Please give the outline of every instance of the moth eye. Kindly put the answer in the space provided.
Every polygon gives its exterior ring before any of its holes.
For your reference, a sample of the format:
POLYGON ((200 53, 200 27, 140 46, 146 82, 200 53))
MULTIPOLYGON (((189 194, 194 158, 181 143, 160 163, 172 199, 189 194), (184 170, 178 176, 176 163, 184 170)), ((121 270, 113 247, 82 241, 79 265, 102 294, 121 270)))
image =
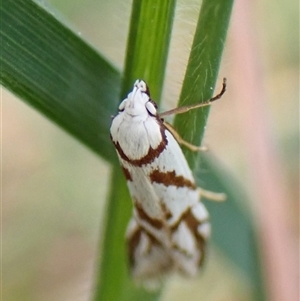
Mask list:
POLYGON ((120 103, 118 110, 119 108, 119 111, 124 111, 125 106, 126 102, 126 99, 124 100, 120 103))
POLYGON ((134 88, 135 87, 141 91, 141 92, 145 92, 146 90, 146 83, 142 80, 136 80, 134 84, 134 88))
POLYGON ((147 86, 145 82, 141 80, 139 83, 139 85, 138 85, 142 92, 146 92, 147 90, 147 86))
POLYGON ((144 93, 150 97, 150 93, 148 85, 142 80, 136 80, 135 84, 134 82, 134 87, 138 88, 142 93, 144 93))
POLYGON ((157 112, 156 107, 154 103, 150 101, 149 100, 146 104, 146 108, 149 114, 153 116, 156 116, 157 112))

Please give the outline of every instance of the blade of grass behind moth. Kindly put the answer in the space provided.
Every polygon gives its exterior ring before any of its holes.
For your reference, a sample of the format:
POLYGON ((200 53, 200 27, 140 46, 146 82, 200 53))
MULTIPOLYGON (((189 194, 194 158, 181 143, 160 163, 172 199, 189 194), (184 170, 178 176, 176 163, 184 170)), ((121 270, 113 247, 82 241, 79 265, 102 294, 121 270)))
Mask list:
MULTIPOLYGON (((205 101, 212 97, 212 95, 217 77, 222 54, 226 38, 227 31, 232 8, 233 0, 203 0, 190 55, 181 93, 179 102, 179 106, 189 105, 205 101)), ((205 107, 196 110, 192 110, 184 114, 175 116, 174 126, 185 140, 196 145, 200 144, 203 136, 206 122, 208 116, 209 108, 205 107)), ((183 148, 184 153, 189 163, 191 168, 193 168, 198 154, 183 148)))
MULTIPOLYGON (((210 190, 224 192, 228 195, 228 200, 223 204, 209 202, 207 206, 211 214, 212 223, 214 228, 213 241, 221 250, 243 270, 256 289, 256 295, 259 300, 263 300, 263 293, 259 262, 258 261, 258 252, 257 243, 254 238, 254 229, 249 215, 238 206, 239 199, 246 201, 245 195, 236 193, 241 189, 233 182, 228 181, 228 175, 226 176, 212 164, 207 155, 195 153, 183 148, 185 154, 191 167, 194 168, 194 172, 199 185, 203 186, 203 182, 206 184, 210 183, 211 186, 204 187, 210 190), (203 169, 207 172, 204 174, 200 174, 203 169), (226 216, 226 222, 223 220, 226 216)), ((209 99, 212 95, 217 77, 231 12, 233 0, 204 0, 202 5, 188 65, 181 93, 179 106, 188 105, 209 99)), ((175 121, 175 127, 186 141, 199 145, 202 139, 204 133, 206 121, 208 117, 209 107, 205 107, 197 110, 191 111, 186 114, 176 116, 175 121)))

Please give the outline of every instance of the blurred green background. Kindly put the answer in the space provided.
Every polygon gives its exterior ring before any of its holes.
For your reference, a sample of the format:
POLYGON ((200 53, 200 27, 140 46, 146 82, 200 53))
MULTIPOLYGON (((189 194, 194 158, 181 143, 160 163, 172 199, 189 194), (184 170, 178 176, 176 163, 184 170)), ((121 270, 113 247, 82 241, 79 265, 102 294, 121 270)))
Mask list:
MULTIPOLYGON (((18 300, 26 301, 51 300, 89 300, 92 288, 99 238, 102 228, 103 213, 110 173, 109 166, 84 146, 1 87, 2 99, 2 261, 3 300, 9 301, 18 300)), ((299 129, 299 37, 298 2, 287 3, 265 0, 246 3, 254 38, 255 62, 261 70, 259 79, 265 97, 262 106, 276 158, 285 192, 286 217, 296 245, 298 236, 299 129)), ((245 24, 239 18, 240 8, 234 7, 232 24, 230 28, 219 78, 226 76, 228 80, 228 93, 211 111, 204 142, 209 148, 237 179, 253 199, 253 203, 245 204, 241 201, 246 210, 256 210, 257 205, 255 186, 251 180, 256 167, 251 157, 252 150, 247 143, 243 121, 249 116, 238 91, 242 89, 242 75, 237 73, 243 52, 236 52, 244 41, 237 32, 245 24)), ((111 1, 73 0, 63 1, 47 1, 55 7, 58 16, 103 54, 122 71, 131 5, 131 1, 111 1)), ((252 300, 247 283, 240 271, 214 250, 200 279, 184 282, 175 278, 170 281, 162 300, 183 300, 183 296, 202 296, 203 300, 252 300)), ((175 107, 179 94, 199 9, 198 1, 178 1, 163 99, 163 109, 175 107)), ((246 132, 255 135, 255 119, 252 127, 248 127, 246 132)), ((273 208, 263 208, 269 212, 273 208)))

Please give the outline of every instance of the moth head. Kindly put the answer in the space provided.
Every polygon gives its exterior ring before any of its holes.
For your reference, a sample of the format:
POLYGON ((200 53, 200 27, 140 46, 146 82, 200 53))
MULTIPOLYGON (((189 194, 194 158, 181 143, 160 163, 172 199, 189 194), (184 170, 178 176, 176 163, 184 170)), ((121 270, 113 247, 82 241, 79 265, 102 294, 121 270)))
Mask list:
POLYGON ((157 106, 155 102, 151 100, 150 96, 150 92, 148 87, 146 83, 142 80, 137 80, 134 84, 133 89, 124 100, 120 103, 119 108, 119 112, 124 112, 132 117, 136 117, 140 116, 141 118, 151 116, 157 116, 157 106))

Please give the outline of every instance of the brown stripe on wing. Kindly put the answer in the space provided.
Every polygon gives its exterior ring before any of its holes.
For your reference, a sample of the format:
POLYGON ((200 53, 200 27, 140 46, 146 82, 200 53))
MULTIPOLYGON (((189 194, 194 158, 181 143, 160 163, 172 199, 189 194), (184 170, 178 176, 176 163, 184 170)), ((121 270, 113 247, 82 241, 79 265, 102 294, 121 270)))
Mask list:
MULTIPOLYGON (((190 230, 194 237, 195 237, 196 243, 201 255, 197 264, 200 266, 203 262, 205 256, 206 246, 206 239, 199 233, 198 228, 202 223, 202 222, 196 219, 191 210, 191 208, 189 208, 186 212, 182 214, 182 215, 176 223, 171 227, 171 232, 175 232, 179 225, 184 222, 190 230)), ((203 223, 204 223, 208 222, 207 221, 206 219, 203 223)))
POLYGON ((197 188, 195 184, 191 181, 190 180, 185 178, 181 175, 177 176, 174 170, 172 171, 167 172, 163 172, 158 170, 154 170, 149 174, 152 183, 154 182, 162 184, 166 186, 168 186, 173 185, 177 187, 187 187, 193 189, 193 190, 197 188))
POLYGON ((169 272, 172 267, 172 261, 170 257, 166 251, 164 246, 150 233, 141 226, 142 225, 137 224, 135 230, 127 236, 127 244, 129 259, 129 263, 131 270, 132 274, 140 280, 154 279, 163 274, 169 272), (144 241, 141 240, 144 238, 144 241))
POLYGON ((145 221, 149 223, 152 226, 157 229, 161 229, 163 226, 163 221, 161 219, 157 218, 153 218, 148 215, 147 214, 142 207, 138 202, 135 202, 135 207, 137 211, 138 215, 140 219, 145 221))
POLYGON ((154 149, 150 146, 148 152, 144 157, 137 159, 130 159, 125 153, 118 142, 113 141, 112 136, 111 139, 117 151, 122 159, 130 163, 135 166, 139 166, 139 167, 145 164, 148 164, 154 161, 162 152, 165 148, 168 143, 168 141, 165 132, 165 127, 162 122, 158 119, 157 118, 160 129, 162 139, 159 145, 154 149))
POLYGON ((173 216, 171 212, 167 207, 165 204, 166 203, 161 203, 161 207, 165 218, 166 219, 168 220, 172 218, 173 216))
POLYGON ((142 231, 143 230, 139 227, 132 233, 130 235, 127 239, 127 245, 128 251, 129 263, 131 267, 135 265, 135 251, 138 246, 140 243, 142 231))
POLYGON ((135 262, 135 257, 134 257, 136 249, 141 242, 141 238, 142 234, 144 234, 148 236, 150 242, 148 247, 146 251, 145 249, 145 253, 146 253, 150 252, 151 248, 151 245, 161 245, 161 243, 152 235, 147 231, 143 229, 140 225, 138 225, 135 231, 128 236, 127 238, 127 242, 129 258, 130 266, 133 266, 135 262))
POLYGON ((189 210, 185 216, 184 219, 185 222, 191 231, 194 235, 196 239, 197 245, 201 252, 201 255, 199 259, 198 265, 200 266, 203 262, 205 256, 206 246, 206 240, 198 231, 198 226, 201 225, 201 221, 200 223, 194 216, 191 210, 189 210))
POLYGON ((132 177, 128 169, 122 166, 122 169, 124 174, 127 181, 132 181, 132 177))

